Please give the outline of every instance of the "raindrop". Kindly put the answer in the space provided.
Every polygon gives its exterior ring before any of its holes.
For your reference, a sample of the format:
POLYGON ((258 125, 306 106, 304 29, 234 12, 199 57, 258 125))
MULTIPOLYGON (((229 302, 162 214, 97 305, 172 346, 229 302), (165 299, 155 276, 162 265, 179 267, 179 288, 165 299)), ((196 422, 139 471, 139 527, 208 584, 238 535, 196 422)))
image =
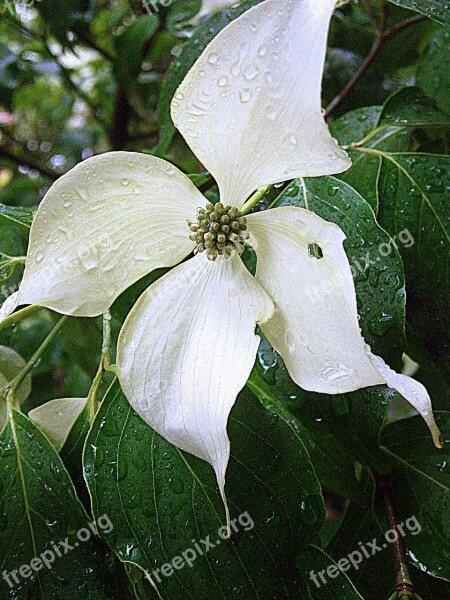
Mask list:
POLYGON ((277 115, 277 111, 275 106, 271 105, 269 105, 266 111, 266 115, 270 120, 274 120, 275 119, 277 115))
POLYGON ((248 88, 246 88, 240 91, 240 98, 241 102, 245 103, 249 102, 252 96, 252 90, 248 88))
POLYGON ((219 56, 217 53, 213 53, 209 55, 208 59, 208 63, 213 65, 217 63, 219 58, 219 56))
POLYGON ((263 57, 267 54, 268 48, 266 45, 262 45, 259 49, 258 51, 258 55, 261 57, 263 57))

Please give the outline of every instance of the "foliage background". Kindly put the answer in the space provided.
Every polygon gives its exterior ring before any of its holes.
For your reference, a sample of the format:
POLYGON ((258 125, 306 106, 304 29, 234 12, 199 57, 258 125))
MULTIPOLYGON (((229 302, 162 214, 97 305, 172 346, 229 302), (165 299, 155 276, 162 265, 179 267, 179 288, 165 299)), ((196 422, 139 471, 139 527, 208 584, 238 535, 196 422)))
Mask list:
MULTIPOLYGON (((233 454, 228 474, 228 493, 234 515, 248 510, 256 524, 254 533, 241 532, 235 539, 163 582, 156 593, 141 571, 155 569, 222 524, 222 509, 210 467, 171 447, 134 416, 110 373, 103 373, 97 397, 104 400, 92 426, 88 410, 79 417, 59 457, 39 430, 19 412, 0 437, 0 571, 16 569, 49 547, 50 542, 72 536, 93 516, 109 514, 114 531, 63 558, 49 572, 41 571, 12 590, 0 580, 1 598, 188 598, 344 598, 387 599, 395 584, 396 570, 391 547, 318 590, 307 576, 311 569, 321 570, 388 529, 379 482, 385 473, 400 522, 415 514, 424 529, 419 536, 404 539, 412 581, 424 600, 449 597, 449 452, 435 450, 419 417, 392 422, 403 408, 397 395, 382 386, 335 398, 305 392, 292 383, 280 359, 264 340, 253 372, 233 412, 230 426, 233 454)), ((335 137, 350 148, 355 166, 341 177, 299 181, 268 191, 263 206, 289 204, 304 206, 339 224, 347 235, 346 249, 351 263, 364 265, 355 277, 362 329, 373 350, 399 369, 404 350, 421 365, 416 377, 428 386, 444 436, 448 436, 448 290, 447 265, 448 118, 450 107, 448 60, 450 11, 445 2, 417 0, 343 2, 333 17, 322 97, 335 137), (364 257, 405 228, 414 236, 414 247, 400 247, 378 264, 365 264, 364 257)), ((184 25, 199 9, 199 0, 179 0, 150 14, 141 3, 123 0, 38 0, 30 7, 2 0, 0 26, 0 243, 1 301, 18 286, 23 268, 10 258, 24 256, 33 212, 52 182, 80 161, 104 151, 121 149, 158 154, 182 168, 213 201, 218 192, 171 122, 168 106, 176 88, 209 39, 256 0, 211 17, 195 28, 184 25)), ((102 359, 103 319, 68 319, 34 366, 32 393, 22 407, 23 414, 53 398, 86 397, 102 359)), ((56 324, 59 315, 42 311, 0 332, 0 342, 30 360, 56 324)), ((122 295, 112 308, 112 352, 123 320, 143 289, 163 272, 155 272, 122 295)))

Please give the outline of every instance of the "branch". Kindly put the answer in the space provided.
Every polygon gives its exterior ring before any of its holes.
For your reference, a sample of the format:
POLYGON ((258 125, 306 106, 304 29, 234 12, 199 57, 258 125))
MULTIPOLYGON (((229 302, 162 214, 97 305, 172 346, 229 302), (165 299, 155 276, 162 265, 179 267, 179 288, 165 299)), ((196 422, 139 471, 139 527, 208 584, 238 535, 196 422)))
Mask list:
MULTIPOLYGON (((28 36, 36 40, 42 44, 46 53, 50 58, 58 66, 63 78, 71 89, 89 106, 93 113, 94 118, 104 127, 108 127, 103 120, 97 115, 99 107, 95 105, 88 95, 79 88, 73 80, 69 71, 61 62, 58 56, 54 54, 49 45, 47 39, 44 35, 40 34, 29 27, 22 24, 17 23, 15 19, 6 15, 8 23, 13 27, 20 30, 23 35, 28 36)), ((98 47, 94 47, 94 43, 90 43, 91 47, 104 55, 106 54, 98 47)), ((82 40, 85 41, 86 37, 82 40)))
MULTIPOLYGON (((384 10, 381 25, 377 25, 375 30, 376 36, 372 46, 367 56, 356 72, 343 89, 331 102, 327 108, 325 114, 325 118, 328 119, 334 111, 353 90, 362 77, 376 59, 384 44, 395 36, 409 27, 428 18, 424 15, 417 15, 399 23, 387 30, 384 29, 386 18, 386 12, 384 10)), ((370 14, 371 19, 375 26, 375 22, 370 14)))
POLYGON ((416 597, 414 594, 414 589, 408 572, 406 555, 401 535, 399 535, 399 521, 395 505, 394 496, 393 484, 391 475, 386 475, 376 474, 376 484, 377 490, 383 504, 390 529, 397 532, 397 539, 392 543, 394 558, 397 582, 394 593, 390 599, 404 597, 416 597))
POLYGON ((90 108, 95 119, 104 127, 106 127, 105 122, 98 116, 99 108, 83 90, 82 91, 73 80, 71 75, 67 68, 62 64, 58 56, 53 53, 46 40, 42 38, 41 41, 47 53, 59 68, 64 79, 68 85, 90 108))
POLYGON ((85 45, 98 52, 102 56, 109 61, 113 62, 114 58, 111 54, 101 47, 93 40, 83 33, 76 25, 72 27, 73 31, 77 36, 85 45))
POLYGON ((110 132, 110 141, 113 150, 119 150, 123 149, 128 139, 128 126, 131 114, 131 109, 126 96, 123 90, 120 87, 117 92, 115 103, 115 107, 113 123, 110 132))
POLYGON ((37 171, 42 175, 48 178, 53 181, 56 181, 59 176, 45 167, 39 164, 32 159, 19 157, 12 153, 8 150, 0 146, 0 156, 15 163, 19 166, 23 165, 37 171))

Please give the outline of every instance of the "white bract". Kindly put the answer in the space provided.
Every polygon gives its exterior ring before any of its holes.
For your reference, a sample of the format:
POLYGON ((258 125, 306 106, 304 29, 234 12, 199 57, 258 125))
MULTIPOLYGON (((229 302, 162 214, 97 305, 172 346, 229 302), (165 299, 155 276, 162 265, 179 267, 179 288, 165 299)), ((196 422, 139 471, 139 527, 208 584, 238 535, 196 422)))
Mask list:
POLYGON ((41 429, 58 452, 61 450, 75 422, 85 407, 87 402, 87 398, 62 398, 48 401, 44 404, 32 410, 28 413, 28 418, 36 424, 41 429))
POLYGON ((330 135, 322 115, 320 97, 328 28, 335 0, 267 0, 242 15, 222 31, 205 50, 177 92, 172 105, 173 120, 196 155, 217 180, 222 204, 207 208, 190 237, 186 223, 207 201, 187 177, 169 163, 150 156, 121 152, 107 154, 85 161, 55 183, 43 200, 32 227, 26 269, 16 302, 38 304, 69 315, 94 316, 106 311, 126 288, 155 268, 175 266, 197 248, 197 255, 164 275, 141 296, 123 326, 118 343, 118 375, 126 397, 140 416, 169 442, 209 462, 214 467, 222 494, 230 448, 226 425, 232 407, 253 366, 259 342, 255 332, 256 323, 282 357, 293 380, 307 390, 331 394, 349 392, 362 387, 386 383, 400 392, 425 418, 439 446, 439 437, 427 392, 421 384, 392 370, 366 346, 359 329, 355 290, 349 263, 343 248, 344 235, 339 227, 306 210, 289 206, 248 215, 246 223, 238 213, 249 196, 261 186, 300 177, 328 175, 345 171, 351 162, 330 135), (258 258, 256 277, 250 276, 239 255, 247 227, 258 258), (322 285, 338 276, 341 283, 320 299, 311 298, 305 287, 322 285), (319 244, 323 257, 310 256, 310 244, 319 244))
MULTIPOLYGON (((7 405, 6 400, 3 395, 11 381, 19 374, 26 365, 25 360, 14 350, 8 347, 0 345, 0 432, 7 422, 7 405)), ((31 391, 32 377, 28 374, 17 390, 14 399, 14 408, 19 410, 21 405, 29 395, 31 391)))

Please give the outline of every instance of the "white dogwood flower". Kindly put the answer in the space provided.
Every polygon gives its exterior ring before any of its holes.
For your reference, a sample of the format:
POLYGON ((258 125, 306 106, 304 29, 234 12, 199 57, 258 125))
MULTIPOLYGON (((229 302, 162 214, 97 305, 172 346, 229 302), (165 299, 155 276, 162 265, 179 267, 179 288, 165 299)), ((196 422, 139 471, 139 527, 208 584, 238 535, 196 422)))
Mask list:
POLYGON ((104 312, 125 289, 155 268, 175 266, 195 250, 195 256, 165 274, 142 295, 125 321, 118 343, 118 375, 125 394, 138 414, 168 441, 213 465, 223 495, 230 446, 227 434, 228 415, 253 366, 260 339, 255 334, 256 323, 283 358, 292 379, 304 389, 333 395, 383 383, 397 389, 425 418, 438 445, 439 437, 426 388, 409 378, 395 373, 366 346, 359 329, 355 289, 349 263, 343 248, 344 235, 339 227, 302 208, 284 207, 245 216, 241 213, 246 200, 259 187, 299 177, 326 175, 346 171, 351 162, 330 135, 322 115, 320 96, 328 29, 335 0, 267 0, 242 15, 222 31, 205 50, 176 93, 172 106, 173 120, 196 155, 217 180, 222 201, 213 208, 185 175, 164 160, 145 155, 117 152, 95 157, 77 166, 53 185, 41 204, 32 227, 25 273, 16 302, 41 305, 68 315, 95 316, 104 312), (247 271, 239 256, 248 233, 257 253, 257 269, 255 278, 247 271), (309 296, 306 288, 337 280, 341 282, 320 300, 309 296), (320 245, 321 259, 309 254, 311 244, 320 245))

